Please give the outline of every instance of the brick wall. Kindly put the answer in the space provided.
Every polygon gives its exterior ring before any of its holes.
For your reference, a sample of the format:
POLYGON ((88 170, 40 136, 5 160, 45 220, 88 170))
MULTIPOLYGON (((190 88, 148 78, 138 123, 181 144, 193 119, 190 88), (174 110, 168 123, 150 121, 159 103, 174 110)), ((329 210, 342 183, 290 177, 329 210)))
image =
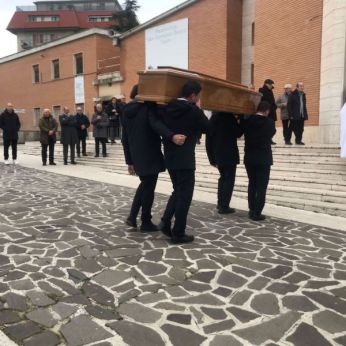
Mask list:
POLYGON ((304 1, 298 0, 256 0, 255 55, 255 84, 257 90, 266 78, 272 78, 275 82, 275 97, 279 96, 283 91, 284 84, 289 83, 295 85, 297 81, 304 81, 306 90, 308 107, 310 118, 308 125, 318 125, 320 84, 321 46, 323 0, 308 0, 304 1))
MULTIPOLYGON (((156 26, 184 18, 189 18, 189 70, 197 71, 225 79, 229 77, 236 81, 240 81, 241 68, 241 0, 200 0, 200 1, 154 24, 156 26), (231 26, 231 30, 227 29, 231 26)), ((124 94, 128 97, 132 86, 138 82, 137 71, 141 70, 145 68, 145 29, 121 41, 121 71, 124 78, 123 89, 124 94)))

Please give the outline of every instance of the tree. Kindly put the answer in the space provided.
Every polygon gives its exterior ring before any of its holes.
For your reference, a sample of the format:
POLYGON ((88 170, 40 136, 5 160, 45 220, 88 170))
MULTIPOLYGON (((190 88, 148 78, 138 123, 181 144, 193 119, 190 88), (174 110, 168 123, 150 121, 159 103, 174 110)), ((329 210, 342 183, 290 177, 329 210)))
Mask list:
POLYGON ((136 13, 140 7, 137 0, 126 0, 122 7, 123 7, 123 10, 114 13, 113 16, 113 20, 114 20, 116 24, 112 26, 112 30, 113 29, 117 32, 122 33, 127 31, 139 25, 139 22, 136 13))

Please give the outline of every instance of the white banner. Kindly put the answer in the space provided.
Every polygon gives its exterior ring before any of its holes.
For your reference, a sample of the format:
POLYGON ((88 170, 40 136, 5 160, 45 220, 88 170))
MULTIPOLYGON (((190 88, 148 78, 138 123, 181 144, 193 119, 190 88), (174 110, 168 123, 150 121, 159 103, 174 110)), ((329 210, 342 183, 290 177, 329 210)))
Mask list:
POLYGON ((170 66, 179 68, 188 69, 188 37, 189 39, 188 30, 188 18, 147 29, 145 33, 146 50, 146 69, 154 69, 160 66, 170 66))
POLYGON ((84 76, 82 75, 80 75, 75 77, 75 104, 78 104, 85 103, 84 83, 84 76))

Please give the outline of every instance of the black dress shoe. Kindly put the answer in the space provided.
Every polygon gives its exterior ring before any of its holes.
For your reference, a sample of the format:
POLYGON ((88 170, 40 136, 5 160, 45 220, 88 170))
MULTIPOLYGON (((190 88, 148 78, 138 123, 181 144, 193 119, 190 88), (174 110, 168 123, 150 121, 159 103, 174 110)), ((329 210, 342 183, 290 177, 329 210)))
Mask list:
POLYGON ((252 218, 254 214, 254 211, 253 210, 249 210, 249 213, 248 211, 249 218, 252 218))
POLYGON ((228 208, 223 208, 219 207, 218 209, 218 213, 221 214, 232 214, 236 212, 237 211, 233 208, 227 207, 228 208))
POLYGON ((271 144, 272 145, 276 145, 276 141, 275 143, 272 139, 271 144))
POLYGON ((97 154, 93 157, 98 158, 99 156, 99 154, 97 154))
POLYGON ((285 145, 292 145, 292 142, 287 142, 289 141, 285 142, 285 145))
POLYGON ((194 241, 194 237, 193 235, 189 235, 185 234, 184 236, 178 236, 180 237, 172 236, 171 242, 174 244, 185 244, 190 243, 194 241))
POLYGON ((266 216, 261 214, 259 215, 253 214, 251 218, 253 221, 264 221, 266 218, 266 216))
POLYGON ((150 222, 146 223, 142 223, 140 229, 141 232, 146 233, 155 232, 159 231, 158 227, 156 227, 158 226, 152 223, 153 222, 150 222))
POLYGON ((49 165, 51 165, 55 166, 57 164, 54 162, 50 162, 49 165))
POLYGON ((67 161, 64 161, 64 165, 68 165, 67 161))
POLYGON ((106 154, 101 155, 104 157, 108 157, 108 155, 106 154))
POLYGON ((84 156, 88 156, 87 153, 83 153, 82 155, 84 156))
POLYGON ((296 145, 300 145, 304 146, 306 144, 303 142, 296 142, 296 145))
POLYGON ((168 237, 172 237, 171 229, 171 225, 166 223, 165 222, 161 221, 158 226, 158 228, 162 233, 168 237))
POLYGON ((77 157, 80 158, 81 157, 80 154, 77 154, 77 157))
POLYGON ((76 165, 78 163, 74 161, 71 161, 72 166, 73 165, 76 165))
POLYGON ((48 164, 45 162, 43 162, 43 166, 46 166, 48 164))
POLYGON ((130 218, 131 217, 127 218, 125 222, 126 224, 127 225, 134 228, 137 228, 137 225, 136 220, 132 219, 130 218))

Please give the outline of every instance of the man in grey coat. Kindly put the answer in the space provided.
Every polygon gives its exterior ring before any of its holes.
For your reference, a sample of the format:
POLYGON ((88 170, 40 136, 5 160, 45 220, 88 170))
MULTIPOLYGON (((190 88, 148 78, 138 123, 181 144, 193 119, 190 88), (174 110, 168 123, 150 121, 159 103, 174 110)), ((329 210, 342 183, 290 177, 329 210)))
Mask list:
POLYGON ((77 121, 75 116, 71 114, 68 107, 63 107, 64 113, 58 117, 59 119, 61 127, 61 142, 63 145, 63 149, 64 165, 68 165, 68 150, 70 146, 70 152, 71 164, 76 165, 75 158, 75 150, 77 142, 79 141, 77 129, 77 121))
POLYGON ((92 118, 93 130, 93 135, 95 139, 95 157, 99 157, 99 146, 101 142, 102 148, 102 153, 103 157, 107 157, 107 151, 106 144, 108 136, 109 119, 107 114, 103 111, 103 107, 102 104, 97 104, 96 107, 96 111, 92 118))
POLYGON ((276 100, 276 104, 279 109, 280 107, 281 113, 281 117, 283 128, 283 134, 286 146, 287 145, 292 145, 291 139, 293 130, 292 127, 292 121, 289 117, 287 108, 288 98, 292 91, 292 85, 287 83, 284 87, 284 94, 283 94, 276 100))

